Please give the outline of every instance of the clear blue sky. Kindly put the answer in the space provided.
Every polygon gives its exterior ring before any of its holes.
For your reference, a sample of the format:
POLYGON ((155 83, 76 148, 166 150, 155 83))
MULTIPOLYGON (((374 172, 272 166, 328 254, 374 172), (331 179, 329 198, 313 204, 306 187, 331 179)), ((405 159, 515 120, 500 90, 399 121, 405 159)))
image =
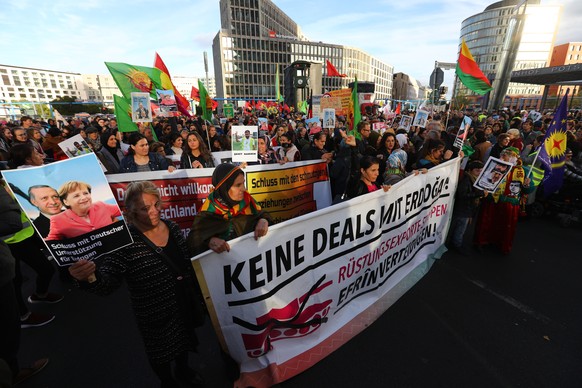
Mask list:
MULTIPOLYGON (((115 0, 1 0, 0 23, 0 64, 85 73, 107 74, 103 61, 131 63, 135 65, 152 66, 155 50, 161 55, 172 75, 204 76, 203 52, 208 51, 211 77, 214 72, 212 65, 212 40, 220 28, 219 5, 218 0, 115 0)), ((299 24, 304 34, 311 40, 357 47, 394 66, 396 72, 405 72, 426 84, 436 61, 456 62, 461 20, 480 12, 495 1, 419 0, 394 1, 389 0, 354 1, 350 0, 277 0, 273 2, 299 24)), ((542 4, 558 3, 565 5, 556 44, 582 40, 582 30, 579 26, 582 13, 582 0, 542 0, 542 4)), ((445 73, 445 84, 449 83, 454 74, 450 71, 445 73)))

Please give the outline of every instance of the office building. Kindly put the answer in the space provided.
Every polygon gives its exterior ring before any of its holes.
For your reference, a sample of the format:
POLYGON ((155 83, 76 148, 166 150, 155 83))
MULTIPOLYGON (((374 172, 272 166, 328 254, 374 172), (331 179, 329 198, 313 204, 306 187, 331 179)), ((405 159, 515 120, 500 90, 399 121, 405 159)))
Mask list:
MULTIPOLYGON (((549 66, 551 67, 556 66, 561 66, 582 63, 582 42, 570 42, 564 44, 558 45, 553 48, 549 66)), ((569 87, 572 96, 575 86, 569 85, 551 85, 548 92, 549 96, 562 96, 569 87)))
POLYGON ((357 77, 359 81, 374 82, 376 99, 388 99, 392 97, 392 81, 393 67, 356 48, 333 44, 309 41, 302 33, 300 27, 270 0, 220 0, 221 28, 213 40, 213 54, 217 97, 222 98, 249 99, 272 99, 276 98, 275 79, 278 67, 282 95, 283 91, 285 68, 297 61, 305 61, 312 63, 313 73, 307 86, 314 94, 344 88, 357 77), (326 70, 326 60, 330 61, 345 78, 329 77, 326 70))
MULTIPOLYGON (((523 3, 518 0, 503 0, 492 4, 483 11, 466 19, 462 22, 459 46, 463 38, 466 42, 468 47, 483 73, 490 79, 495 79, 501 77, 502 69, 500 65, 502 58, 503 47, 507 36, 511 32, 512 18, 523 10, 523 3)), ((525 10, 525 19, 518 50, 511 70, 518 70, 540 68, 548 65, 557 30, 559 18, 563 6, 540 4, 540 0, 528 0, 525 10)), ((541 86, 528 84, 509 83, 508 89, 506 93, 506 106, 512 101, 518 101, 524 98, 541 96, 541 86)), ((454 95, 462 94, 467 95, 474 104, 478 105, 483 98, 475 94, 462 85, 457 77, 455 84, 454 95)))

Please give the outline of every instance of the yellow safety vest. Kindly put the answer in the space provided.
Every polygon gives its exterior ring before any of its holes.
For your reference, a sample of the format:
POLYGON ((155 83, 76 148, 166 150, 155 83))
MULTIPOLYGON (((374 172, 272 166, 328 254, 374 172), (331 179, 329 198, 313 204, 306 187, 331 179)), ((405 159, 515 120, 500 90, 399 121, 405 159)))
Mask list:
POLYGON ((8 244, 12 244, 20 242, 32 236, 35 232, 34 228, 31 222, 27 216, 26 216, 25 212, 21 211, 21 220, 23 228, 19 231, 10 235, 0 237, 1 240, 8 244))

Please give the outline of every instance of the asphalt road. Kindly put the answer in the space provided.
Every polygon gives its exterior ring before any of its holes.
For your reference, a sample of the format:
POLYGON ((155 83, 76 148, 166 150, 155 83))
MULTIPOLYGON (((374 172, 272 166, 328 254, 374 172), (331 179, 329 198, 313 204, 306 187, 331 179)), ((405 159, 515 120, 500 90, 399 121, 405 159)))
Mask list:
MULTIPOLYGON (((312 387, 555 387, 582 387, 582 280, 581 227, 563 229, 553 218, 520 222, 512 254, 504 256, 492 249, 480 254, 474 251, 467 257, 449 251, 437 262, 426 276, 365 331, 312 368, 279 386, 287 388, 312 387)), ((62 302, 53 306, 32 306, 37 311, 53 312, 57 318, 45 327, 22 330, 21 360, 24 365, 39 357, 50 357, 47 369, 18 386, 24 388, 51 387, 59 388, 158 387, 158 382, 148 364, 129 304, 126 290, 122 289, 108 297, 97 297, 63 285, 56 278, 52 288, 67 294, 62 302)), ((232 387, 226 377, 215 336, 208 322, 199 332, 201 343, 199 353, 190 360, 206 378, 208 387, 232 387)), ((24 287, 33 287, 30 279, 24 287)))

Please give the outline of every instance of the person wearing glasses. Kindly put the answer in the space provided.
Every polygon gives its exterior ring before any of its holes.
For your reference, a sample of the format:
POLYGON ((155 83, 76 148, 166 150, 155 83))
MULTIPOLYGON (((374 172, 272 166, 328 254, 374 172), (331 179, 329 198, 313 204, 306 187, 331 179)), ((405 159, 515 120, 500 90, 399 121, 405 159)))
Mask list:
POLYGON ((20 144, 28 143, 28 136, 27 131, 25 128, 21 127, 16 127, 12 129, 13 139, 13 144, 15 144, 22 143, 20 144))

